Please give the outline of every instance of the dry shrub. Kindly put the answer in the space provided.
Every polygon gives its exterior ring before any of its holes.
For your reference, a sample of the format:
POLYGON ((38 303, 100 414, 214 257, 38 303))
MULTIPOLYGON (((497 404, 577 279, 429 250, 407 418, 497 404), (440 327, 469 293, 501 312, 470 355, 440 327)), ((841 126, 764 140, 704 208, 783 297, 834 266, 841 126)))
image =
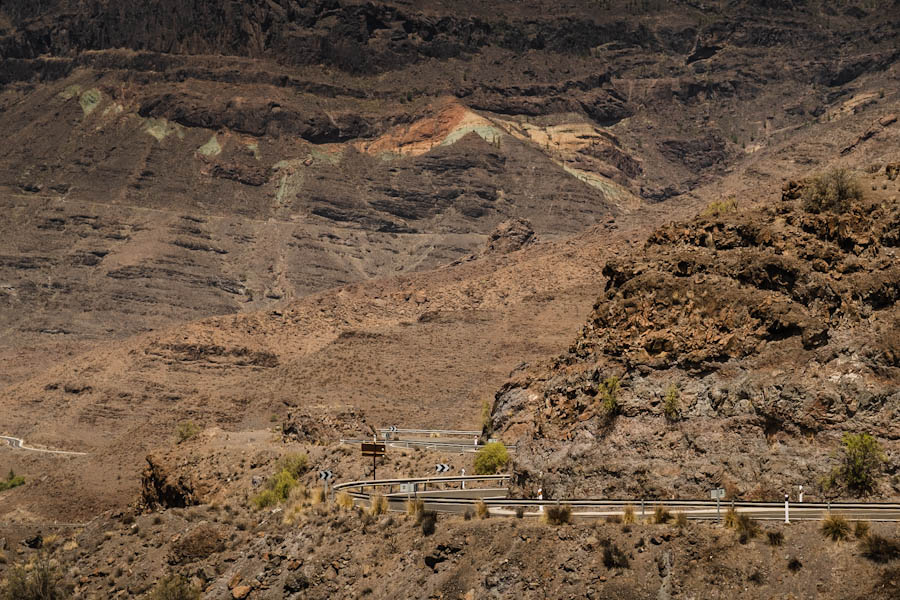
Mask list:
POLYGON ((862 540, 861 544, 863 555, 875 562, 880 563, 886 563, 900 558, 900 540, 896 539, 891 539, 875 534, 871 534, 862 540))
POLYGON ((606 523, 615 524, 621 524, 623 520, 621 516, 619 515, 609 515, 605 517, 605 521, 606 523))
POLYGON ((417 523, 421 520, 420 514, 424 512, 424 501, 420 499, 416 498, 407 500, 406 505, 406 512, 408 516, 416 517, 417 523))
POLYGON ((636 520, 634 507, 631 505, 625 505, 623 512, 623 516, 622 520, 624 524, 634 524, 636 520))
POLYGON ((428 536, 432 535, 434 533, 437 520, 437 513, 434 511, 422 511, 421 526, 423 535, 428 536))
POLYGON ((62 576, 58 567, 52 563, 47 555, 41 551, 32 562, 26 565, 17 565, 9 570, 6 574, 6 579, 0 587, 0 600, 61 600, 71 597, 72 589, 62 583, 62 576))
POLYGON ((352 509, 354 505, 354 501, 352 497, 349 493, 343 491, 336 494, 336 503, 340 508, 347 509, 352 509))
POLYGON ((816 213, 828 211, 838 213, 848 212, 852 201, 862 199, 862 188, 848 169, 834 169, 810 180, 803 192, 803 206, 806 211, 816 213))
POLYGON ((834 541, 847 540, 849 537, 851 529, 849 522, 842 516, 834 514, 828 514, 823 521, 822 526, 822 532, 825 536, 830 538, 834 541))
POLYGON ((736 529, 737 523, 738 514, 733 508, 729 508, 725 513, 724 522, 724 527, 729 528, 736 529))
POLYGON ((562 505, 558 505, 546 507, 543 519, 547 524, 559 526, 571 522, 572 510, 568 504, 564 504, 562 505))
POLYGON ((798 572, 803 566, 801 561, 798 558, 794 557, 789 560, 787 567, 790 571, 794 573, 798 572))
POLYGON ((675 526, 682 528, 688 526, 688 519, 686 513, 682 512, 675 513, 675 526))
POLYGON ((856 521, 854 525, 854 534, 857 539, 864 539, 869 535, 870 531, 870 524, 866 521, 856 521))
POLYGON ((667 523, 672 519, 672 515, 667 509, 664 505, 657 505, 654 511, 654 514, 651 521, 655 524, 663 524, 667 523))
POLYGON ((768 531, 767 536, 768 544, 771 546, 782 546, 784 541, 784 535, 782 531, 768 531))
POLYGON ((383 514, 387 512, 389 507, 387 499, 382 495, 376 495, 371 498, 370 514, 373 516, 377 516, 383 514))
POLYGON ((488 507, 486 503, 482 500, 478 500, 475 505, 475 514, 481 519, 486 519, 490 517, 490 512, 488 507))
POLYGON ((515 514, 516 518, 521 519, 524 517, 524 511, 525 513, 524 507, 520 506, 515 508, 515 514))
POLYGON ((200 600, 201 596, 201 590, 192 585, 188 579, 182 575, 178 574, 171 574, 160 579, 149 596, 150 600, 200 600))
POLYGON ((170 559, 172 564, 201 560, 207 558, 214 553, 223 551, 225 547, 225 538, 218 528, 208 524, 201 524, 196 527, 172 544, 170 559))
POLYGON ((618 569, 624 569, 629 567, 629 560, 626 554, 614 543, 608 541, 604 544, 603 557, 603 562, 605 567, 609 569, 617 568, 618 569))

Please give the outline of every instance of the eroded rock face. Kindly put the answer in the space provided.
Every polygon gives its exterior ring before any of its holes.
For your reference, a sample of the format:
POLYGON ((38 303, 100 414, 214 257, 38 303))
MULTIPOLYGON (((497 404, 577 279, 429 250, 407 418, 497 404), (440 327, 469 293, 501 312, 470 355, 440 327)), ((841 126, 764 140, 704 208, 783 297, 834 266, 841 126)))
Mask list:
POLYGON ((529 220, 518 218, 502 222, 491 234, 482 252, 483 255, 492 254, 507 254, 521 249, 535 242, 537 238, 529 220))
POLYGON ((520 444, 516 460, 517 480, 525 491, 540 486, 557 495, 652 495, 700 497, 710 488, 723 484, 736 497, 769 499, 804 484, 808 497, 840 494, 820 485, 835 463, 834 453, 843 432, 868 432, 878 437, 889 459, 877 493, 887 498, 900 494, 897 466, 900 453, 900 377, 897 340, 900 333, 900 266, 896 234, 899 205, 859 203, 844 214, 804 212, 792 189, 786 189, 783 201, 774 207, 707 217, 663 227, 650 237, 643 250, 606 263, 607 284, 583 330, 568 352, 547 366, 518 376, 497 394, 493 420, 495 431, 520 444), (607 419, 602 408, 603 382, 609 376, 622 377, 618 417, 607 419), (675 401, 665 402, 668 386, 676 386, 675 401))
POLYGON ((195 484, 191 477, 187 474, 177 472, 174 466, 157 456, 149 454, 146 458, 148 465, 142 474, 142 486, 140 503, 148 509, 184 507, 203 503, 203 494, 195 488, 195 484))
POLYGON ((337 441, 342 435, 357 435, 367 437, 371 435, 371 428, 367 425, 365 417, 362 412, 355 409, 343 411, 333 416, 313 413, 300 409, 290 411, 282 425, 282 435, 285 440, 308 443, 325 444, 337 441))

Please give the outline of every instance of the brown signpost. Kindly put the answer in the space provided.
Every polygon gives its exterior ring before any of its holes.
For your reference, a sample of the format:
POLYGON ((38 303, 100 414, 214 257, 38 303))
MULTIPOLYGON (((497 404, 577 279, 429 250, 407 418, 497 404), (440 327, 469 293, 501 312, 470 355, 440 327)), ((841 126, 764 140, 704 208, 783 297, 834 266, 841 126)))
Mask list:
POLYGON ((375 480, 376 462, 378 456, 384 456, 386 452, 386 443, 364 443, 361 444, 362 456, 373 456, 373 480, 375 480))

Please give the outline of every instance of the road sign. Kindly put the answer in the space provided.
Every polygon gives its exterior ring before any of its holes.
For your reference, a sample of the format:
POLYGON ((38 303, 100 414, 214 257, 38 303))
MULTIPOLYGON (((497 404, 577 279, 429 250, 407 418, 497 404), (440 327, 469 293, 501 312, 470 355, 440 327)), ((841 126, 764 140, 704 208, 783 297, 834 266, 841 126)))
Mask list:
POLYGON ((404 493, 409 494, 417 492, 417 483, 404 483, 399 485, 399 489, 400 493, 404 493))
POLYGON ((445 463, 441 463, 436 465, 436 472, 439 473, 443 473, 447 472, 451 469, 450 465, 444 464, 445 463))
POLYGON ((333 477, 333 472, 330 470, 322 470, 320 471, 319 472, 319 479, 324 481, 328 481, 332 479, 333 477))
POLYGON ((390 428, 389 427, 391 433, 395 433, 397 431, 397 427, 392 425, 390 428))
POLYGON ((365 442, 361 444, 362 456, 366 457, 371 456, 373 459, 373 472, 372 477, 374 481, 376 478, 376 461, 377 457, 385 455, 386 445, 387 444, 375 442, 369 443, 365 442))
POLYGON ((725 497, 725 488, 718 488, 710 491, 710 495, 711 499, 715 499, 716 503, 717 519, 721 522, 720 500, 725 497))
POLYGON ((362 456, 385 456, 386 447, 385 443, 379 443, 361 443, 362 456))

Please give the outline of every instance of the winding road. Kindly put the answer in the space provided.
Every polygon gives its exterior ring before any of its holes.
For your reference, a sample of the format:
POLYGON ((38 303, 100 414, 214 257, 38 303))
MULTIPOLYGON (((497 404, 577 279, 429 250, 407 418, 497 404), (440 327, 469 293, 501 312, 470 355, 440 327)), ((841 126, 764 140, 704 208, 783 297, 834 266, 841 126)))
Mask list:
POLYGON ((30 451, 53 454, 79 456, 87 455, 87 453, 81 452, 47 449, 30 447, 25 445, 22 439, 9 436, 0 435, 0 441, 5 441, 12 448, 16 450, 30 451))
MULTIPOLYGON (((651 517, 660 505, 671 513, 683 513, 690 520, 720 520, 729 508, 759 520, 785 521, 785 502, 723 501, 718 504, 713 500, 664 500, 643 498, 619 499, 585 498, 561 499, 508 498, 509 475, 487 476, 456 476, 354 481, 334 484, 333 491, 347 493, 355 503, 369 506, 376 495, 386 497, 390 511, 405 512, 407 500, 415 498, 423 501, 426 509, 438 512, 461 514, 474 509, 477 503, 483 502, 492 516, 514 516, 522 510, 524 518, 540 517, 546 508, 563 504, 572 507, 572 519, 601 519, 624 515, 626 511, 634 511, 636 518, 643 520, 651 517)), ((792 521, 824 519, 829 514, 842 516, 851 520, 900 522, 900 503, 856 502, 799 503, 791 502, 788 506, 788 518, 792 521)), ((481 432, 463 431, 391 428, 377 430, 381 440, 389 447, 418 447, 444 451, 475 452, 483 446, 473 441, 481 432), (407 436, 416 436, 412 439, 399 439, 407 436)), ((372 440, 342 439, 343 444, 360 444, 372 440)))
MULTIPOLYGON (((723 501, 718 508, 715 501, 705 500, 607 499, 539 499, 508 498, 506 485, 510 475, 460 476, 358 481, 334 484, 334 491, 347 493, 356 503, 369 506, 376 495, 386 497, 390 511, 406 512, 406 502, 412 498, 422 500, 426 509, 438 512, 459 514, 474 510, 476 503, 483 502, 492 516, 515 516, 518 508, 524 510, 523 517, 539 517, 548 506, 570 505, 573 519, 598 519, 624 515, 627 510, 632 510, 638 519, 651 518, 657 507, 662 506, 671 513, 684 513, 689 520, 716 520, 722 518, 729 508, 759 520, 785 521, 785 504, 781 502, 723 501)), ((900 503, 872 503, 854 502, 802 503, 792 502, 789 506, 790 521, 821 520, 828 515, 840 515, 850 520, 886 521, 891 522, 900 521, 900 503)))

